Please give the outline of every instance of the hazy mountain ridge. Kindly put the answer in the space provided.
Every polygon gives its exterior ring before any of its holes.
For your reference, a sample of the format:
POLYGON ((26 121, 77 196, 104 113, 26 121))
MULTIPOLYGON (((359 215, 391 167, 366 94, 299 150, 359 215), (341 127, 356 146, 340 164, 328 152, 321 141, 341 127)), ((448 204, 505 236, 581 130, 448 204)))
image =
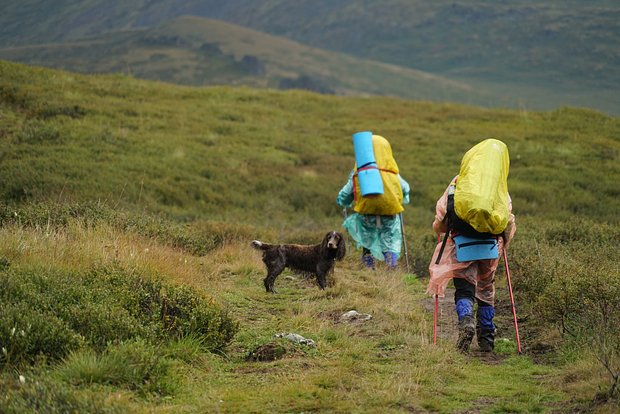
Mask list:
POLYGON ((308 45, 429 72, 467 83, 473 82, 483 89, 493 90, 494 104, 510 98, 510 106, 521 105, 534 108, 552 108, 562 104, 597 108, 613 113, 620 113, 617 80, 620 76, 620 54, 616 46, 620 41, 620 7, 613 1, 541 3, 530 0, 511 2, 478 1, 465 3, 442 0, 436 2, 392 0, 361 5, 351 0, 327 2, 269 0, 260 2, 247 0, 216 1, 174 0, 155 2, 136 0, 128 2, 91 0, 73 4, 67 1, 56 2, 51 7, 38 0, 31 0, 26 4, 7 4, 0 19, 0 45, 7 46, 63 41, 120 29, 152 27, 182 15, 192 15, 219 19, 274 35, 288 38, 308 45))
POLYGON ((463 101, 480 104, 506 104, 464 82, 458 82, 412 69, 359 59, 351 56, 309 47, 292 41, 216 20, 187 16, 183 16, 153 28, 118 31, 61 43, 6 48, 0 50, 0 58, 88 73, 122 72, 141 78, 191 85, 204 85, 227 84, 286 89, 295 88, 345 95, 388 95, 419 99, 463 101))
POLYGON ((578 63, 595 68, 604 65, 604 58, 617 67, 620 56, 613 48, 619 37, 620 8, 613 2, 606 1, 557 5, 552 3, 541 4, 527 0, 507 3, 482 1, 463 3, 443 1, 433 2, 392 0, 360 7, 352 1, 341 1, 328 6, 305 0, 299 2, 234 0, 221 4, 217 1, 189 1, 171 0, 153 3, 141 0, 129 2, 82 1, 79 6, 56 4, 58 12, 43 15, 29 14, 27 20, 38 25, 33 30, 17 24, 10 11, 4 15, 0 44, 20 44, 80 37, 84 35, 130 27, 146 27, 159 24, 181 15, 192 15, 220 19, 257 30, 293 39, 305 44, 419 69, 446 72, 459 72, 462 65, 472 64, 484 67, 486 61, 513 65, 520 61, 521 69, 536 70, 541 64, 549 65, 561 50, 563 57, 572 63, 584 55, 600 58, 578 63), (548 50, 541 62, 532 61, 536 51, 531 48, 548 50), (518 56, 524 50, 533 56, 526 57, 518 56), (55 25, 46 30, 44 22, 55 25))

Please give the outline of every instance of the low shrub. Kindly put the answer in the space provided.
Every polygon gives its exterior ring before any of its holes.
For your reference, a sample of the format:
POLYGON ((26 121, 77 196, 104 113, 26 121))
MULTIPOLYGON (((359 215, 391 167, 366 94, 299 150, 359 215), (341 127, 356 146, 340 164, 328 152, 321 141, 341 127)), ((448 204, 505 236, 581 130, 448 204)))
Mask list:
POLYGON ((110 345, 137 338, 158 342, 188 336, 196 336, 207 351, 220 352, 226 347, 238 329, 238 324, 229 317, 227 313, 210 298, 193 288, 166 284, 118 267, 103 267, 83 274, 76 274, 45 269, 8 269, 0 272, 0 301, 3 305, 3 311, 0 315, 0 346, 4 350, 0 360, 0 366, 24 362, 32 363, 41 355, 52 360, 63 358, 70 352, 87 345, 98 351, 103 351, 110 345))
POLYGON ((133 412, 127 403, 118 402, 104 394, 99 394, 84 390, 78 390, 65 383, 44 377, 33 379, 28 377, 23 385, 11 378, 0 378, 0 389, 7 391, 0 393, 0 412, 7 414, 36 413, 76 413, 109 414, 133 412))
POLYGON ((3 304, 3 309, 0 313, 0 345, 2 353, 0 355, 0 367, 25 363, 33 363, 40 356, 59 358, 73 350, 81 348, 85 342, 84 337, 70 327, 66 321, 60 318, 53 312, 34 307, 27 303, 9 303, 4 297, 0 300, 3 304))
POLYGON ((230 317, 213 303, 212 299, 187 286, 173 287, 167 287, 162 290, 161 303, 161 321, 165 333, 176 338, 192 335, 196 335, 202 339, 205 347, 212 351, 221 351, 225 345, 229 343, 239 327, 230 317))
POLYGON ((610 387, 606 395, 610 397, 618 395, 620 382, 620 290, 620 269, 616 257, 620 231, 614 226, 583 220, 576 220, 568 223, 551 223, 546 226, 539 226, 537 234, 528 234, 514 246, 511 264, 515 272, 514 282, 519 300, 534 318, 534 322, 540 326, 551 326, 558 329, 567 347, 575 348, 594 355, 610 376, 610 387))
POLYGON ((39 145, 48 142, 56 142, 54 143, 62 142, 62 134, 56 126, 50 123, 46 123, 35 119, 26 121, 23 127, 15 137, 15 142, 19 144, 24 144, 39 145))
POLYGON ((25 203, 18 206, 8 204, 0 203, 0 226, 5 226, 13 224, 25 227, 51 229, 59 228, 67 226, 70 220, 80 219, 87 225, 93 225, 97 223, 106 222, 113 223, 113 218, 119 214, 101 202, 69 203, 57 203, 49 201, 50 202, 29 203, 25 203))
POLYGON ((568 279, 556 279, 548 285, 538 301, 541 310, 541 314, 560 329, 566 342, 596 357, 610 377, 610 386, 606 393, 609 398, 620 396, 620 327, 620 273, 616 267, 615 271, 604 266, 597 267, 587 264, 568 279))

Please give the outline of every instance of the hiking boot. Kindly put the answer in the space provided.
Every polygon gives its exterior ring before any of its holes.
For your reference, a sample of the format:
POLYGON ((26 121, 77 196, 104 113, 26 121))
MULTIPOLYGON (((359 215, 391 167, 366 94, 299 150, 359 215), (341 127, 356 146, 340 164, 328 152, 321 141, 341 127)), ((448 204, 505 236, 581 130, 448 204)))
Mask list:
POLYGON ((384 252, 384 256, 386 265, 387 265, 388 269, 393 270, 397 268, 397 264, 398 256, 396 253, 390 252, 384 252))
POLYGON ((373 256, 371 255, 373 254, 365 254, 363 255, 362 256, 362 262, 364 265, 366 267, 370 269, 375 270, 375 261, 373 256))
POLYGON ((494 342, 495 330, 484 329, 477 327, 476 332, 477 339, 480 351, 485 352, 492 352, 494 349, 494 342))
POLYGON ((472 341, 475 333, 475 321, 473 315, 465 315, 459 320, 458 324, 459 334, 456 346, 459 351, 463 352, 467 352, 472 341))

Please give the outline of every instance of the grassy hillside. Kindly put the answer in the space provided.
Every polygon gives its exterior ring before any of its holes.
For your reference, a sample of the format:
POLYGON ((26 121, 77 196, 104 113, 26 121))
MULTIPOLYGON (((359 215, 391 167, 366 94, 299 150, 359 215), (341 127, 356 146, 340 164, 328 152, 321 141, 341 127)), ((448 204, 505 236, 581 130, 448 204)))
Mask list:
POLYGON ((86 73, 125 73, 141 78, 190 85, 242 85, 285 89, 296 88, 343 95, 389 95, 420 99, 469 102, 483 104, 507 104, 511 101, 483 93, 483 88, 474 88, 465 83, 460 83, 419 71, 360 59, 308 47, 301 44, 215 20, 192 17, 181 17, 163 25, 150 29, 115 32, 71 42, 6 48, 0 50, 0 58, 32 64, 65 69, 86 73))
POLYGON ((614 1, 543 3, 527 0, 507 3, 483 1, 468 2, 391 0, 373 5, 347 1, 318 6, 312 1, 285 2, 278 0, 260 1, 237 0, 225 2, 211 1, 119 2, 83 1, 79 3, 55 2, 54 9, 42 6, 39 0, 32 0, 26 3, 7 4, 0 19, 0 45, 11 46, 77 39, 86 35, 114 30, 158 25, 182 14, 216 18, 297 41, 312 46, 433 73, 466 83, 473 82, 496 98, 489 106, 506 99, 510 107, 549 108, 565 105, 596 108, 614 114, 620 113, 616 82, 620 66, 616 46, 620 32, 617 24, 620 11, 614 1))
POLYGON ((436 412, 545 412, 579 410, 612 412, 618 408, 617 375, 620 370, 619 315, 620 269, 615 254, 618 242, 620 120, 591 111, 566 108, 551 112, 502 111, 383 98, 358 98, 228 87, 189 88, 117 76, 89 76, 0 62, 0 274, 0 298, 5 309, 0 319, 0 340, 5 351, 0 359, 0 411, 74 410, 86 412, 288 412, 292 411, 369 412, 431 411, 436 412), (432 304, 424 295, 426 269, 435 241, 430 228, 435 201, 457 170, 462 155, 471 145, 489 136, 501 139, 510 147, 511 161, 509 184, 519 231, 509 253, 525 355, 517 356, 503 268, 498 277, 498 352, 491 356, 453 352, 454 316, 449 298, 441 300, 438 346, 432 346, 432 304), (338 229, 343 216, 334 200, 353 163, 351 133, 368 128, 390 139, 402 175, 412 186, 412 204, 404 212, 409 253, 414 272, 363 271, 354 250, 337 266, 330 289, 319 291, 312 282, 287 271, 277 280, 278 296, 263 293, 264 266, 248 242, 257 237, 273 241, 314 242, 328 229, 338 229), (274 338, 278 332, 294 332, 317 341, 315 349, 274 338), (352 309, 374 315, 369 323, 341 323, 340 314, 352 309))
POLYGON ((404 175, 413 184, 415 219, 428 224, 436 195, 457 171, 463 151, 484 137, 499 137, 507 143, 512 152, 511 186, 519 213, 560 220, 577 215, 617 223, 618 194, 613 183, 618 172, 618 120, 592 111, 566 109, 545 113, 485 110, 458 105, 445 105, 381 98, 325 97, 299 91, 285 92, 222 88, 191 89, 138 81, 124 76, 85 77, 69 73, 43 70, 2 62, 3 131, 2 176, 12 178, 1 183, 2 199, 14 202, 48 199, 74 201, 95 200, 187 218, 241 219, 253 223, 259 215, 275 221, 281 216, 302 222, 307 219, 320 220, 339 214, 333 201, 353 164, 351 134, 358 130, 372 130, 390 139, 404 175), (555 196, 557 190, 579 188, 563 197, 555 196))

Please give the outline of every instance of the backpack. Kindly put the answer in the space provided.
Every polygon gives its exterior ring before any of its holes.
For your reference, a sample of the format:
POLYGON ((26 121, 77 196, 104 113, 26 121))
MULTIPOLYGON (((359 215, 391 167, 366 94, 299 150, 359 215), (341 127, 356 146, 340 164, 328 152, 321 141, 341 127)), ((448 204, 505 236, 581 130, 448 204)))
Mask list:
POLYGON ((365 168, 358 168, 357 162, 355 168, 355 172, 353 176, 354 200, 354 211, 361 214, 376 215, 395 215, 401 213, 404 209, 402 205, 403 195, 399 177, 399 171, 398 166, 393 156, 390 144, 384 137, 377 135, 372 135, 372 143, 374 155, 376 161, 374 171, 378 171, 379 179, 382 183, 382 194, 370 194, 367 196, 363 196, 362 188, 359 175, 365 168))
POLYGON ((486 246, 497 247, 497 237, 502 234, 506 227, 510 216, 507 185, 507 179, 509 167, 509 157, 506 145, 501 141, 494 139, 487 139, 474 146, 464 155, 458 177, 451 184, 448 191, 447 213, 445 217, 448 228, 436 261, 438 265, 449 235, 462 237, 457 243, 457 257, 459 253, 459 245, 474 251, 473 256, 460 254, 464 257, 471 257, 492 258, 495 253, 490 253, 491 257, 485 256, 482 248, 486 246))

